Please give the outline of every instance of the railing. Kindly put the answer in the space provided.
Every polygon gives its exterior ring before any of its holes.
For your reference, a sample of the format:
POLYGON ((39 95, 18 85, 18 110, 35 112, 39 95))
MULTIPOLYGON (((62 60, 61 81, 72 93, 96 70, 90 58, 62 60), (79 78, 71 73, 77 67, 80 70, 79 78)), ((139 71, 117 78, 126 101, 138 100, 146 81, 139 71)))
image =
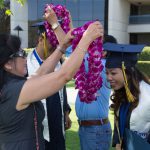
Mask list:
POLYGON ((146 15, 140 15, 130 16, 129 19, 129 24, 150 24, 150 14, 146 15))

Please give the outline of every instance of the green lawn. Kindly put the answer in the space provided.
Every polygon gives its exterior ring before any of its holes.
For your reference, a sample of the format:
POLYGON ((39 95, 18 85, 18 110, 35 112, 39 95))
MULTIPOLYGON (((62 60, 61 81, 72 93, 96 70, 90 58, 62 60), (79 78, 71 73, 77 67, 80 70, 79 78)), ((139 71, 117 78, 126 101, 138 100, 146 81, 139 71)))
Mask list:
MULTIPOLYGON (((80 150, 80 147, 78 133, 78 128, 77 117, 76 117, 74 105, 71 106, 72 110, 70 116, 72 121, 72 125, 71 129, 69 129, 66 133, 66 142, 67 150, 80 150)), ((109 116, 109 120, 110 118, 112 129, 113 127, 113 114, 110 110, 109 116)), ((115 150, 112 148, 110 148, 110 150, 115 150)))
POLYGON ((68 87, 74 87, 75 86, 75 82, 74 84, 75 80, 73 79, 69 81, 66 85, 68 87))

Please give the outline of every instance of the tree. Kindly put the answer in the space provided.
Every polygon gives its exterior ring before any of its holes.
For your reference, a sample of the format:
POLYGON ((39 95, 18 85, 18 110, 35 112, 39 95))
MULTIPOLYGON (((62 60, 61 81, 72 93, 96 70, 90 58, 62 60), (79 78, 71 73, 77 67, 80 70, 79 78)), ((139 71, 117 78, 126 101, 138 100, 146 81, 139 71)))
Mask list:
MULTIPOLYGON (((0 0, 0 32, 7 33, 11 32, 10 31, 10 16, 12 13, 10 9, 10 0, 0 0)), ((26 0, 13 0, 14 2, 18 2, 21 6, 24 5, 24 4, 26 0)))
POLYGON ((0 34, 1 32, 4 33, 9 33, 10 31, 10 16, 8 15, 6 15, 5 11, 6 13, 6 9, 7 11, 10 7, 10 2, 8 1, 6 2, 5 0, 5 4, 4 2, 3 7, 0 8, 0 34))
MULTIPOLYGON (((7 3, 11 0, 0 0, 0 10, 5 9, 6 10, 5 13, 7 15, 11 15, 12 13, 10 9, 6 7, 6 3, 7 3)), ((17 2, 21 5, 22 7, 26 1, 27 0, 13 0, 17 2)))

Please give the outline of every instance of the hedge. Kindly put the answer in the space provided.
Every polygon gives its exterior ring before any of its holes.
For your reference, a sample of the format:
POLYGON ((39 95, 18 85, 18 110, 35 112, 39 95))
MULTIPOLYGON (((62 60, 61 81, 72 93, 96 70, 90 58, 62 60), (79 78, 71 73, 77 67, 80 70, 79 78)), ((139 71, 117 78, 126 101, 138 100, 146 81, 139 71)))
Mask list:
POLYGON ((24 48, 24 50, 28 53, 34 49, 32 48, 24 48))
POLYGON ((145 47, 142 52, 139 56, 139 61, 150 61, 150 47, 145 47))
POLYGON ((137 66, 139 70, 145 74, 150 78, 150 61, 138 61, 137 66))

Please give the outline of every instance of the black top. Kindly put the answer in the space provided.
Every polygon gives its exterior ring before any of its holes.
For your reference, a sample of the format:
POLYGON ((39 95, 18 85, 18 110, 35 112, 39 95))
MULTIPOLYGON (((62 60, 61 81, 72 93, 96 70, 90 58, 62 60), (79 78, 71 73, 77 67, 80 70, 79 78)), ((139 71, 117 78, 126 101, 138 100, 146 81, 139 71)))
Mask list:
MULTIPOLYGON (((5 84, 2 89, 1 93, 0 102, 0 150, 36 150, 36 143, 34 121, 34 108, 32 103, 30 106, 23 110, 19 111, 16 110, 16 103, 17 103, 20 92, 26 80, 26 78, 16 76, 11 74, 7 74, 6 79, 7 79, 5 84)), ((35 103, 34 104, 36 109, 38 125, 38 131, 40 150, 44 150, 43 130, 42 121, 44 117, 44 110, 43 106, 41 102, 37 102, 35 103)))

